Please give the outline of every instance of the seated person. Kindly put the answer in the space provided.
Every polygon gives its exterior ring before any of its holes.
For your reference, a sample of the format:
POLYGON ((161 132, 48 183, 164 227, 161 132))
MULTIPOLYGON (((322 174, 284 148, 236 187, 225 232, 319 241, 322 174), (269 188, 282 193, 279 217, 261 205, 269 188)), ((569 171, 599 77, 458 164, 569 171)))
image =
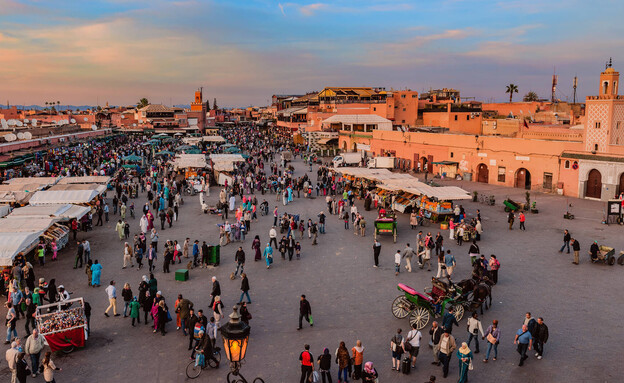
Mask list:
POLYGON ((200 339, 199 344, 196 348, 196 351, 203 354, 205 359, 204 360, 204 366, 207 362, 206 359, 212 359, 215 363, 218 369, 219 363, 214 356, 214 354, 212 346, 212 342, 209 336, 203 331, 199 331, 200 339))
POLYGON ((592 261, 596 261, 604 258, 600 252, 599 247, 597 243, 597 241, 594 241, 591 246, 590 249, 590 253, 592 261))
POLYGON ((441 313, 442 309, 442 304, 444 300, 445 296, 438 296, 434 303, 433 304, 434 310, 434 314, 438 315, 441 313))
POLYGON ((386 215, 386 211, 383 207, 379 209, 379 218, 384 218, 386 215))

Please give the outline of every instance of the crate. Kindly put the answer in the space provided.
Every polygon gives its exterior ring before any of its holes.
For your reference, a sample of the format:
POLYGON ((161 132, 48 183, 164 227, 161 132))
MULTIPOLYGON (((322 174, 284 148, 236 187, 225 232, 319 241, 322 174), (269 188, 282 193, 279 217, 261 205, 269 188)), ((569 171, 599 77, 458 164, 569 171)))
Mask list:
POLYGON ((175 280, 178 281, 187 281, 189 278, 189 273, 188 269, 179 269, 175 271, 175 280))

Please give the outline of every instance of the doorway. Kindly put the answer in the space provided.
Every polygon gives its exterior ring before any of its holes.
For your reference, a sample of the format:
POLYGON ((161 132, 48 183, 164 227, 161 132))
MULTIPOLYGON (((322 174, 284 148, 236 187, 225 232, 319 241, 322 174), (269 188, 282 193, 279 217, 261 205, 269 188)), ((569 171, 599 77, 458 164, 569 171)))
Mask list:
POLYGON ((586 185, 586 189, 585 196, 590 198, 594 198, 601 199, 601 191, 602 187, 601 178, 601 174, 597 169, 592 169, 589 173, 586 185))
POLYGON ((477 182, 486 183, 488 183, 489 177, 489 171, 487 165, 483 164, 479 164, 477 174, 477 182))
POLYGON ((521 168, 517 170, 515 180, 515 185, 513 185, 517 188, 522 188, 528 190, 532 189, 531 188, 531 176, 530 172, 526 169, 525 168, 521 168))
POLYGON ((623 172, 620 176, 619 182, 619 186, 617 196, 616 194, 615 198, 619 198, 619 197, 623 192, 624 194, 624 174, 623 172))

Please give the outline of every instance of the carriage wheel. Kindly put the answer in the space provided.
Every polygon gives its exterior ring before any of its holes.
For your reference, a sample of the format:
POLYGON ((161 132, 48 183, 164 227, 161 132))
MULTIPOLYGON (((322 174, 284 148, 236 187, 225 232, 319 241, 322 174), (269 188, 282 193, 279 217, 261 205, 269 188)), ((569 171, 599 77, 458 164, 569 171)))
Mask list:
POLYGON ((427 326, 429 322, 430 318, 430 313, 428 309, 419 305, 410 315, 409 320, 410 326, 415 324, 417 329, 419 330, 427 326))
POLYGON ((624 265, 624 254, 622 255, 620 255, 617 261, 618 264, 620 265, 624 265))
POLYGON ((607 262, 610 265, 614 265, 616 261, 615 257, 613 256, 609 256, 607 262))
POLYGON ((453 306, 454 310, 454 316, 455 316, 457 321, 459 322, 462 319, 465 312, 463 305, 459 304, 456 304, 453 306))
POLYGON ((392 306, 392 312, 394 316, 398 319, 402 319, 408 316, 411 310, 411 304, 404 295, 400 295, 393 301, 392 306))

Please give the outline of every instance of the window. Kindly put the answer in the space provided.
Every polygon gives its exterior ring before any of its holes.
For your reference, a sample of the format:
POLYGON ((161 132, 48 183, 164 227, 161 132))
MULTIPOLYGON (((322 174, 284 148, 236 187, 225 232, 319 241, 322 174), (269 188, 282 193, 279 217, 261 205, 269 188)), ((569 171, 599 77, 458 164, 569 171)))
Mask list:
POLYGON ((412 94, 412 98, 416 98, 418 96, 416 94, 412 94))
POLYGON ((601 122, 595 122, 595 127, 596 129, 600 129, 601 125, 601 122))
POLYGON ((402 93, 401 98, 405 98, 406 97, 404 93, 403 95, 402 93))
POLYGON ((455 115, 454 118, 455 121, 459 120, 458 119, 458 115, 455 115))
POLYGON ((404 113, 406 110, 406 108, 403 108, 404 113))
POLYGON ((405 123, 405 120, 402 120, 402 123, 405 123))
POLYGON ((620 126, 620 121, 617 121, 616 124, 616 130, 619 130, 620 126))
POLYGON ((552 173, 545 172, 543 176, 543 188, 548 190, 552 189, 552 180, 553 176, 552 173))
POLYGON ((595 144, 594 147, 594 151, 598 151, 598 144, 595 144))
POLYGON ((454 153, 452 152, 450 152, 450 157, 453 158, 454 157, 454 153))
POLYGON ((571 168, 570 167, 570 161, 568 160, 566 160, 564 164, 564 168, 567 169, 571 168))
POLYGON ((468 115, 466 115, 466 120, 470 120, 470 116, 468 115))
POLYGON ((498 182, 505 182, 506 167, 500 167, 499 165, 498 170, 498 182))

